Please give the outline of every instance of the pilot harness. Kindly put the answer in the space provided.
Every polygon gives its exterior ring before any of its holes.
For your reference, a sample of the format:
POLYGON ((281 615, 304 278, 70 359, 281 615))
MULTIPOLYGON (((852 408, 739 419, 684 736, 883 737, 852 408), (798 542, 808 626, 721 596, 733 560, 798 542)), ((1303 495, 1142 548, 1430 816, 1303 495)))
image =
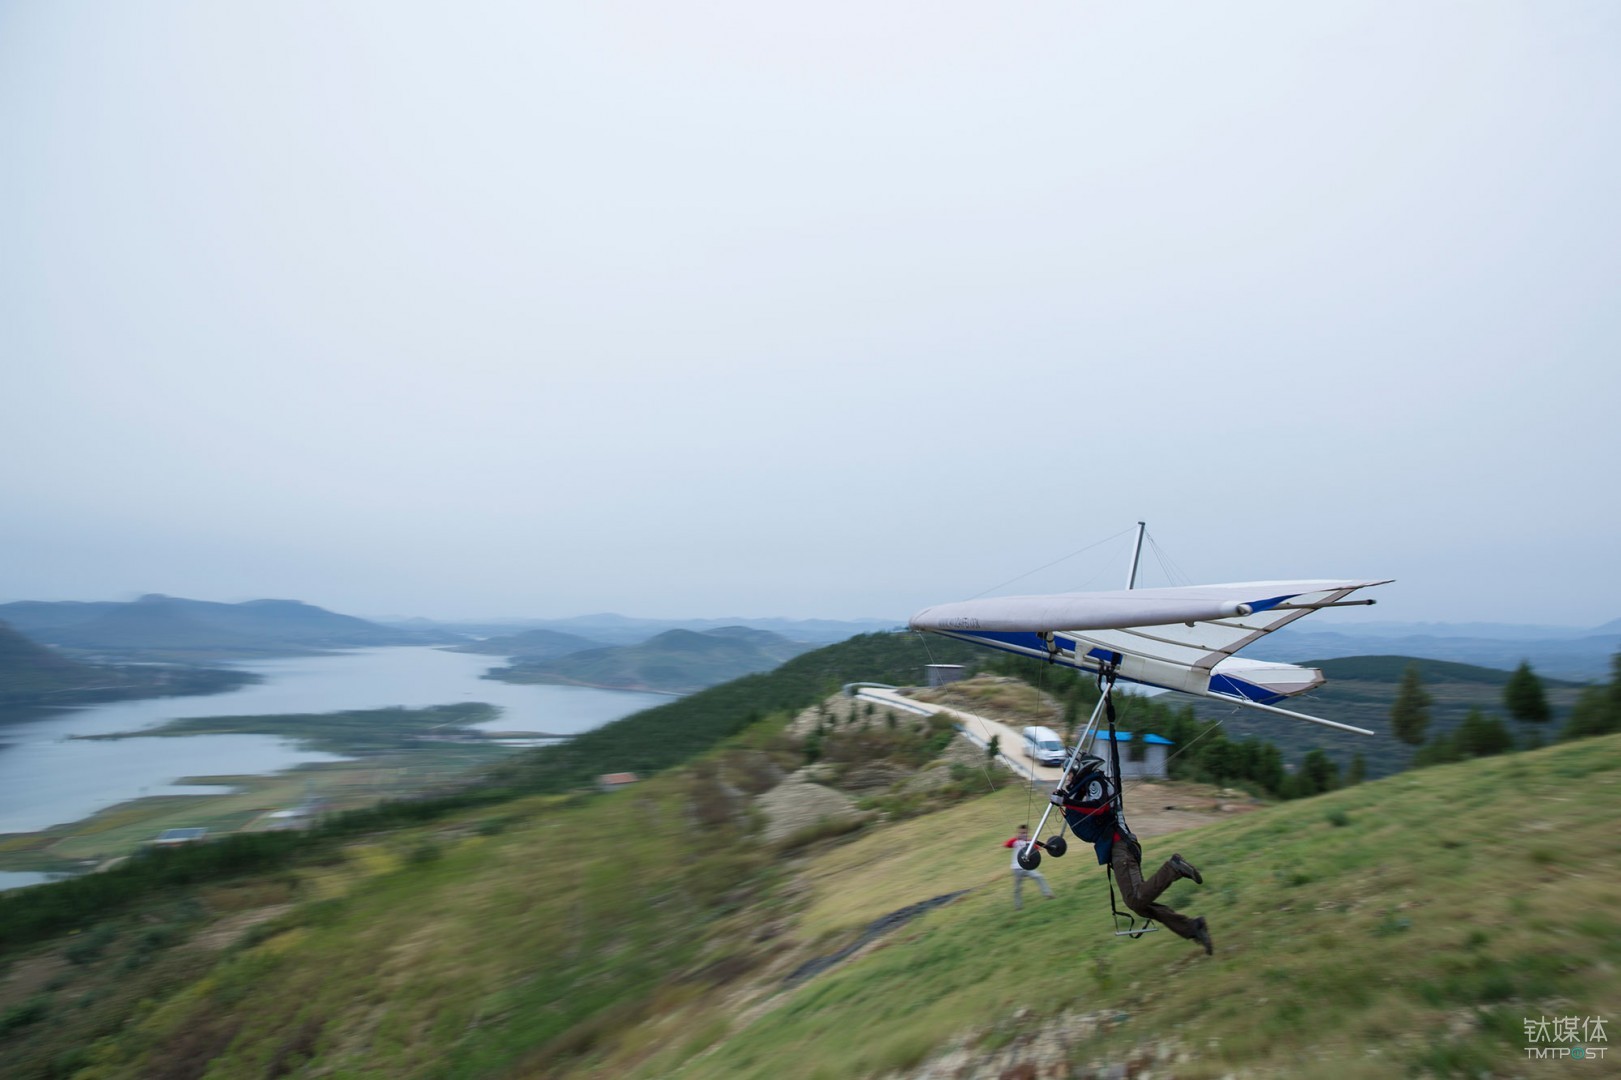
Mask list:
MULTIPOLYGON (((1141 847, 1124 820, 1123 792, 1124 788, 1116 732, 1116 714, 1112 699, 1115 665, 1107 667, 1107 687, 1104 686, 1104 671, 1099 672, 1099 686, 1102 691, 1110 738, 1110 764, 1114 782, 1113 800, 1115 828, 1121 834, 1118 841, 1136 846, 1135 854, 1140 864, 1141 847)), ((1116 902, 1111 855, 1110 862, 1106 869, 1112 916, 1115 928, 1115 936, 1128 936, 1135 940, 1144 934, 1160 929, 1149 919, 1143 918, 1141 927, 1136 926, 1136 917, 1134 913, 1120 911, 1116 902), (1125 929, 1121 929, 1121 918, 1125 918, 1125 929)))
MULTIPOLYGON (((1097 677, 1100 700, 1080 740, 1071 749, 1063 774, 1066 780, 1076 765, 1082 744, 1095 725, 1099 708, 1106 715, 1110 738, 1110 769, 1113 779, 1108 799, 1111 806, 1111 828, 1120 834, 1119 843, 1138 844, 1124 818, 1123 787, 1116 726, 1116 711, 1111 697, 1121 656, 1116 653, 1100 666, 1097 677)), ((1135 913, 1120 911, 1116 899, 1111 858, 1106 866, 1111 912, 1117 937, 1140 938, 1143 934, 1161 929, 1145 917, 1139 927, 1135 913)), ((1055 857, 1059 857, 1068 849, 1062 835, 1068 826, 1067 815, 1061 813, 1060 832, 1044 844, 1037 845, 1045 848, 1055 857)), ((1037 829, 1037 835, 1051 810, 1049 807, 1037 829)), ((1039 859, 1039 853, 1032 851, 1034 858, 1030 870, 1039 859)), ((1021 853, 1020 864, 1024 864, 1025 858, 1021 853)), ((1076 786, 1084 790, 1084 781, 1076 786)), ((1077 832, 1077 839, 1087 839, 1077 832)), ((1140 846, 1137 850, 1140 861, 1140 846)))

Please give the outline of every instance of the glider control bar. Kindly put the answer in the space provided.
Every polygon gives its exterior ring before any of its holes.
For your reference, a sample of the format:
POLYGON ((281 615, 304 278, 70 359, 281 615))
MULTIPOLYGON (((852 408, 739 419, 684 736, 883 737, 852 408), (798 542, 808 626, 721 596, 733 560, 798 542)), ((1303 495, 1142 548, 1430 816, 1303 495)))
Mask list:
MULTIPOLYGON (((1105 707, 1108 691, 1099 697, 1081 738, 1068 748, 1068 753, 1060 777, 1066 776, 1080 754, 1105 707)), ((1037 844, 1047 821, 1054 808, 1051 803, 1046 807, 1031 839, 1031 844, 1037 844)), ((1036 778, 1033 765, 1030 775, 1031 781, 1035 782, 1036 778)))

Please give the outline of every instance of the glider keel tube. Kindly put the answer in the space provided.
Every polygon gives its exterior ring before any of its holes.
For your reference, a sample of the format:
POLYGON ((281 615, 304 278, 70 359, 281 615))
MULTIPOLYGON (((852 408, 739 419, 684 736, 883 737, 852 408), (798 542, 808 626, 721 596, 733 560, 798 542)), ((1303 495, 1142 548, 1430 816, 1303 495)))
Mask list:
POLYGON ((1083 597, 1057 596, 1016 597, 948 603, 927 608, 914 615, 909 622, 911 629, 938 632, 1026 632, 1075 631, 1210 621, 1243 617, 1252 613, 1252 605, 1235 599, 1180 596, 1154 597, 1151 590, 1138 590, 1126 595, 1092 594, 1083 597))

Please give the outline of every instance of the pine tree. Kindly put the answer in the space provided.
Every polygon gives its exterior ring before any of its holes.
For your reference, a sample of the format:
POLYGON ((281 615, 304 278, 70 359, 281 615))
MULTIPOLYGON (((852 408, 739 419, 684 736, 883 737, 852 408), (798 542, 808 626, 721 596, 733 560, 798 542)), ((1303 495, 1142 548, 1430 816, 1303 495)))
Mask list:
POLYGON ((1338 765, 1332 761, 1324 751, 1314 748, 1306 753, 1301 764, 1300 775, 1303 780, 1302 789, 1305 794, 1315 794, 1330 791, 1340 786, 1338 765))
POLYGON ((1407 665, 1390 713, 1392 733, 1403 742, 1413 746, 1419 746, 1424 742, 1426 729, 1430 720, 1429 709, 1432 699, 1423 686, 1417 662, 1407 665))
POLYGON ((1522 661, 1504 687, 1503 702, 1509 713, 1515 720, 1526 723, 1544 724, 1551 719, 1551 712, 1540 680, 1534 673, 1528 661, 1522 661))
POLYGON ((1367 774, 1366 763, 1362 754, 1358 752, 1352 758, 1346 776, 1346 786, 1352 786, 1364 782, 1367 774))
POLYGON ((1412 763, 1415 768, 1456 762, 1462 760, 1463 754, 1458 745, 1459 739, 1441 732, 1435 739, 1421 746, 1413 756, 1412 763))
POLYGON ((1500 719, 1493 717, 1488 718, 1477 708, 1472 708, 1454 735, 1458 752, 1464 757, 1483 757, 1505 752, 1513 749, 1514 741, 1512 735, 1500 719))
POLYGON ((1281 750, 1277 746, 1269 742, 1264 742, 1258 756, 1255 780, 1267 791, 1273 794, 1281 794, 1286 776, 1281 750))
POLYGON ((1573 709, 1561 735, 1565 739, 1608 734, 1621 731, 1621 653, 1617 653, 1612 661, 1612 678, 1608 685, 1601 684, 1584 688, 1573 709))

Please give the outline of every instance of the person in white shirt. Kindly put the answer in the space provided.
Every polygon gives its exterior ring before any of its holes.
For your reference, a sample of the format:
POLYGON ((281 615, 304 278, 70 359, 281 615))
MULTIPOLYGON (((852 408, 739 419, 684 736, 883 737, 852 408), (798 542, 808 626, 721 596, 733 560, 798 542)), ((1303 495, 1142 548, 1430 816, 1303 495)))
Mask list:
POLYGON ((1013 856, 1011 865, 1013 876, 1013 897, 1015 910, 1022 910, 1022 887, 1026 879, 1033 879, 1039 886, 1045 898, 1053 899, 1054 895, 1043 875, 1037 870, 1027 870, 1019 865, 1019 856, 1032 842, 1028 836, 1028 825, 1020 825, 1016 835, 1005 842, 1004 847, 1013 849, 1013 856))

